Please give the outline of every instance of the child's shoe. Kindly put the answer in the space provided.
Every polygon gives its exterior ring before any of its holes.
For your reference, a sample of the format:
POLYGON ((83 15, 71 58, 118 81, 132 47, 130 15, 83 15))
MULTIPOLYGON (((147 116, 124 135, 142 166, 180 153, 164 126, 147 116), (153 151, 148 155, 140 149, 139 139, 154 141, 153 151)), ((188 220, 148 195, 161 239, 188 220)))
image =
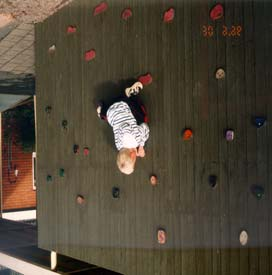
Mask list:
POLYGON ((102 106, 100 105, 98 105, 96 110, 97 112, 98 117, 101 118, 101 114, 102 106))
POLYGON ((107 121, 107 117, 105 115, 101 114, 102 110, 103 107, 104 109, 104 103, 101 101, 100 101, 96 103, 96 107, 97 115, 100 119, 107 121))
POLYGON ((140 92, 139 91, 143 89, 143 84, 140 82, 136 82, 130 87, 125 89, 126 96, 129 97, 132 95, 136 95, 140 92))

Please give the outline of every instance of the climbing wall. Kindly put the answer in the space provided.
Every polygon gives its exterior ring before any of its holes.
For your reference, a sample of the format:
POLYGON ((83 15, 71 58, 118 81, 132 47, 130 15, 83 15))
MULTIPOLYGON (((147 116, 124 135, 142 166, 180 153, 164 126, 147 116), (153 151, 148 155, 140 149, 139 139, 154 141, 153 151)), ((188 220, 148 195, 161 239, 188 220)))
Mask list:
POLYGON ((272 147, 269 141, 271 137, 271 71, 271 18, 269 12, 272 6, 270 2, 222 2, 218 5, 212 1, 113 1, 78 0, 36 26, 37 162, 39 246, 127 275, 218 274, 270 274, 271 270, 271 171, 272 147), (150 137, 146 146, 146 157, 137 161, 135 172, 130 177, 120 173, 115 165, 116 154, 111 127, 97 118, 95 102, 120 95, 126 86, 131 84, 131 79, 143 81, 144 87, 141 95, 149 114, 150 137))

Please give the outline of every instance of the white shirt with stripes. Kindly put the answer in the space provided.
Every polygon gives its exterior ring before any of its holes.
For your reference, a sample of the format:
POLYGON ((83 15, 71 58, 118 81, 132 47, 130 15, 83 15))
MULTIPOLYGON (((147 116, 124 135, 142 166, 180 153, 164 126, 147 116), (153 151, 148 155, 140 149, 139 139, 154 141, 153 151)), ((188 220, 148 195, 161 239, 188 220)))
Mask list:
POLYGON ((138 125, 136 120, 132 113, 130 108, 126 102, 120 101, 110 106, 107 112, 107 118, 108 122, 113 128, 115 143, 118 150, 120 150, 123 148, 136 148, 139 146, 143 146, 149 137, 149 126, 145 123, 138 125))

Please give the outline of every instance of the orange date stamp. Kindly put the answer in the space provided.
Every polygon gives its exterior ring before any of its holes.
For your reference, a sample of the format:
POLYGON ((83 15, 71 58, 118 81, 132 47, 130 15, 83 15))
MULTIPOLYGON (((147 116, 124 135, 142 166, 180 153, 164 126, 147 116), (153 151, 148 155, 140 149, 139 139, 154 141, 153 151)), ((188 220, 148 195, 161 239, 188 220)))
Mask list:
MULTIPOLYGON (((225 25, 223 25, 220 32, 222 36, 227 37, 240 37, 243 29, 241 25, 233 25, 229 27, 228 27, 225 25)), ((215 34, 215 30, 213 26, 209 25, 203 25, 202 28, 202 35, 205 37, 211 37, 215 34)))

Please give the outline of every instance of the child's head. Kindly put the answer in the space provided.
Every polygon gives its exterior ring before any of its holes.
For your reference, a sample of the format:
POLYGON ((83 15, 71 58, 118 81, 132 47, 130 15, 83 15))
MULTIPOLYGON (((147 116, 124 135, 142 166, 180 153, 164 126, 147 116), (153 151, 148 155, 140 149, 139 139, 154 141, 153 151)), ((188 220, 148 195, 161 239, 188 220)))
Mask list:
POLYGON ((136 160, 136 149, 132 149, 124 148, 120 150, 117 156, 117 165, 120 171, 125 174, 129 175, 130 174, 134 171, 134 168, 136 160))

